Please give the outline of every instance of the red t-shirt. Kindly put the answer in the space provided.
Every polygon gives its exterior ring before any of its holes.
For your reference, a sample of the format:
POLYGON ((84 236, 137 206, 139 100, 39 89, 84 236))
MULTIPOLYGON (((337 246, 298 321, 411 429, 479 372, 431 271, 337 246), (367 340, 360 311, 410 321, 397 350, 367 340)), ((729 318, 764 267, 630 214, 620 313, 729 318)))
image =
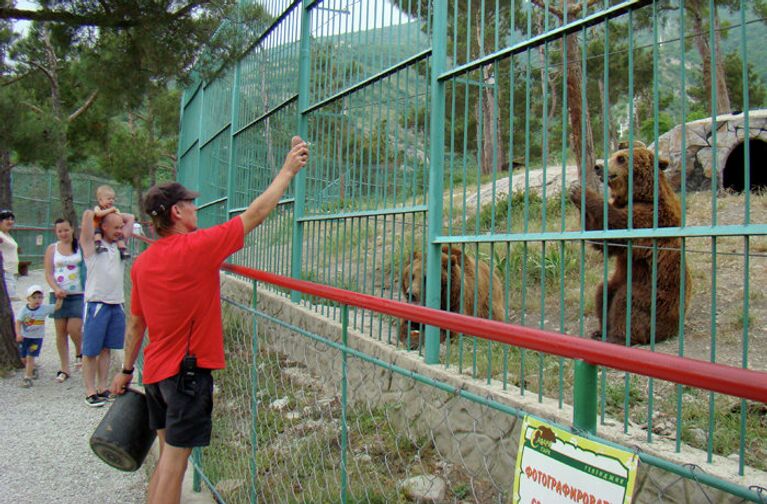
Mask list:
POLYGON ((221 313, 219 268, 229 255, 243 247, 244 230, 241 218, 235 217, 226 223, 187 234, 177 234, 159 239, 135 259, 131 272, 132 285, 131 302, 131 314, 143 317, 147 324, 149 343, 144 350, 143 382, 155 383, 178 373, 188 345, 190 353, 197 356, 197 367, 215 369, 225 368, 221 313))

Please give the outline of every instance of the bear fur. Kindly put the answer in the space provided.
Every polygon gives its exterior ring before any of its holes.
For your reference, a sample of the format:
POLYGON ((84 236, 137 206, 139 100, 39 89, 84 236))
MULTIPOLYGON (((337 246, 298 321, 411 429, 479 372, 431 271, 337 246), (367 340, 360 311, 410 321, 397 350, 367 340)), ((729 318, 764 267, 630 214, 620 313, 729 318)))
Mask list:
MULTIPOLYGON (((490 318, 490 310, 492 305, 492 316, 494 320, 503 321, 505 312, 503 297, 504 286, 495 272, 491 273, 488 264, 481 260, 476 260, 462 252, 460 248, 443 246, 441 257, 442 270, 441 277, 441 309, 456 313, 476 316, 482 318, 490 318), (490 291, 492 277, 492 303, 490 299, 490 291), (476 314, 475 311, 475 280, 476 284, 476 314)), ((425 304, 425 290, 426 260, 420 253, 414 251, 411 261, 403 271, 401 285, 404 301, 421 305, 425 304)), ((411 330, 420 330, 420 324, 401 319, 399 340, 406 345, 411 330)), ((418 349, 419 337, 410 337, 410 350, 418 349)), ((444 343, 448 332, 443 330, 440 334, 440 340, 444 343)))
MULTIPOLYGON (((677 237, 657 238, 657 275, 655 314, 655 341, 660 342, 677 335, 679 325, 681 269, 681 239, 677 237)), ((651 336, 652 282, 653 242, 650 238, 634 239, 631 258, 632 278, 631 323, 631 344, 649 344, 651 336)), ((607 342, 625 344, 626 338, 627 280, 627 240, 611 239, 607 250, 608 256, 616 258, 616 267, 607 284, 607 342)), ((652 151, 637 145, 633 150, 633 199, 632 228, 653 228, 654 186, 654 155, 652 151)), ((610 158, 606 173, 610 196, 607 208, 607 229, 628 229, 629 169, 630 149, 616 151, 610 158)), ((681 205, 663 171, 669 165, 666 160, 658 160, 658 227, 681 227, 681 205)), ((604 230, 603 194, 587 188, 585 192, 585 226, 587 230, 604 230)), ((602 339, 603 307, 603 283, 599 283, 595 293, 595 305, 600 326, 591 336, 596 339, 602 339)), ((689 268, 685 270, 685 313, 690 300, 692 283, 689 268)), ((579 186, 570 190, 570 200, 580 208, 582 191, 579 186)), ((603 250, 602 243, 593 245, 599 251, 603 250)))

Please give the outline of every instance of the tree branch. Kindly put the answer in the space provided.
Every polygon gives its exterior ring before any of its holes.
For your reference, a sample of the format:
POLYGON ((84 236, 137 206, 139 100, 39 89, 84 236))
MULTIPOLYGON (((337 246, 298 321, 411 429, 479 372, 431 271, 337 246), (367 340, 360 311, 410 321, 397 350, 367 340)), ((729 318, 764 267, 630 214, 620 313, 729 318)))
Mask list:
POLYGON ((34 61, 29 61, 30 65, 35 67, 39 70, 44 73, 53 86, 54 84, 55 86, 55 81, 54 77, 48 68, 34 61))
MULTIPOLYGON (((564 17, 563 11, 557 8, 550 4, 548 7, 549 12, 560 19, 563 19, 564 17)), ((542 9, 547 9, 545 3, 541 0, 531 0, 531 3, 542 9)))
POLYGON ((2 86, 8 86, 22 80, 28 76, 33 72, 29 71, 22 74, 17 75, 7 81, 2 82, 2 86))
POLYGON ((98 90, 94 90, 82 106, 68 117, 67 120, 70 124, 72 122, 89 108, 93 103, 98 93, 98 90))
POLYGON ((191 12, 194 8, 198 7, 204 3, 210 3, 206 1, 195 1, 188 4, 172 13, 172 18, 180 18, 185 16, 191 12))
POLYGON ((44 111, 40 108, 35 105, 28 102, 22 102, 23 105, 26 106, 41 115, 43 115, 44 111))
MULTIPOLYGON (((583 8, 583 5, 579 2, 572 6, 573 7, 568 7, 568 18, 574 18, 580 15, 583 8)), ((588 0, 586 7, 587 9, 591 7, 601 0, 588 0)))
POLYGON ((0 19, 8 19, 25 20, 47 22, 59 22, 71 25, 107 27, 116 28, 126 28, 138 25, 141 18, 135 19, 127 19, 119 15, 95 13, 82 15, 64 11, 44 9, 36 10, 28 10, 4 7, 0 7, 0 19))

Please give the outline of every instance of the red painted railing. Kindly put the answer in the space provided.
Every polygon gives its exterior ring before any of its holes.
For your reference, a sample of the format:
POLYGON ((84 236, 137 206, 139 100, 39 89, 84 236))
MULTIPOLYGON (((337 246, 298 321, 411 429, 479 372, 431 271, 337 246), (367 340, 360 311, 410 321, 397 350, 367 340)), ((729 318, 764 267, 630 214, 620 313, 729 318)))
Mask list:
POLYGON ((259 281, 403 319, 414 321, 519 347, 573 359, 579 359, 589 363, 751 400, 767 403, 767 373, 740 368, 618 345, 495 321, 487 320, 382 298, 273 274, 264 271, 226 263, 222 269, 259 281))

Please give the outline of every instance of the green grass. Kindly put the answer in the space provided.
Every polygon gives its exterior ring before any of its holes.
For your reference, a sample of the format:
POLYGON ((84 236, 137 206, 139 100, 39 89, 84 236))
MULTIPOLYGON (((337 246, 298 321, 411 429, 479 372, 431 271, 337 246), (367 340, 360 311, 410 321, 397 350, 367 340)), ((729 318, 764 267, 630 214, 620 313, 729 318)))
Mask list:
MULTIPOLYGON (((524 192, 518 191, 511 194, 499 193, 494 204, 483 205, 479 214, 479 232, 488 232, 518 232, 526 230, 533 231, 543 231, 544 212, 546 223, 545 231, 555 231, 561 229, 562 223, 562 202, 559 195, 547 197, 545 204, 541 196, 536 193, 531 193, 526 196, 524 192)), ((570 201, 565 199, 565 221, 574 224, 577 220, 579 215, 578 211, 570 201)))

